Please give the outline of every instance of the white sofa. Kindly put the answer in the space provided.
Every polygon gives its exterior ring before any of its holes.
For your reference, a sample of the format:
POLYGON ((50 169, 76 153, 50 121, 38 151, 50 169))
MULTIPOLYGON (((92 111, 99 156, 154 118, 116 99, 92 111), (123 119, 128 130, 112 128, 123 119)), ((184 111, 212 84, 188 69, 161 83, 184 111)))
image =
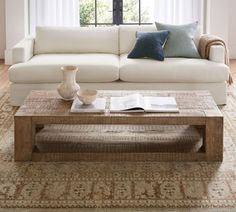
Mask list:
POLYGON ((37 27, 35 38, 27 38, 22 41, 13 48, 13 65, 9 68, 10 90, 11 101, 12 105, 21 105, 28 94, 31 90, 46 89, 56 89, 62 78, 60 67, 64 65, 78 65, 77 81, 82 88, 107 89, 115 89, 138 90, 142 89, 161 90, 209 90, 212 94, 217 104, 226 104, 226 95, 227 81, 229 77, 229 69, 224 63, 224 49, 220 46, 212 46, 210 53, 210 60, 200 59, 176 58, 166 58, 164 62, 157 61, 150 59, 128 59, 127 56, 135 44, 136 36, 135 38, 136 31, 156 31, 155 26, 113 26, 115 27, 82 28, 37 27))

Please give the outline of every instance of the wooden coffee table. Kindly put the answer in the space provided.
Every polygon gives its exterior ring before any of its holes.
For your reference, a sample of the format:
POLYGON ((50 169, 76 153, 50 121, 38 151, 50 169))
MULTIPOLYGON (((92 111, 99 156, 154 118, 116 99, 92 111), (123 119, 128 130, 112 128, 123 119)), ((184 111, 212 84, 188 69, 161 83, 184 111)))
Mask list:
MULTIPOLYGON (((192 125, 203 129, 203 147, 200 152, 194 153, 132 153, 134 159, 148 161, 148 160, 167 161, 222 161, 223 157, 223 116, 214 101, 209 92, 205 91, 99 91, 99 96, 103 96, 107 98, 107 108, 109 108, 109 101, 111 96, 121 96, 139 92, 144 95, 161 96, 175 96, 180 112, 178 113, 110 113, 108 109, 105 113, 99 114, 88 113, 72 114, 70 110, 72 102, 68 101, 63 101, 58 95, 56 91, 32 91, 25 101, 25 104, 21 106, 15 115, 15 161, 28 161, 32 160, 39 161, 62 160, 66 161, 75 160, 79 160, 88 153, 40 153, 35 146, 35 134, 47 124, 106 124, 110 125, 114 124, 141 125, 192 125)), ((115 160, 120 158, 129 159, 129 153, 120 153, 117 155, 113 153, 107 153, 109 157, 115 160)))

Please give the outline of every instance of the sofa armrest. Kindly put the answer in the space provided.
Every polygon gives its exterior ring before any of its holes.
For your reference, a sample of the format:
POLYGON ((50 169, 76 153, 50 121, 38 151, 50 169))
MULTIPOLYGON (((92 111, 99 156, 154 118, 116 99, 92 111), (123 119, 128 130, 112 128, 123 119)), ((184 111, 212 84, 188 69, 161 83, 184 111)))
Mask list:
POLYGON ((211 45, 209 56, 209 60, 212 61, 219 63, 225 63, 225 50, 223 46, 219 45, 213 45, 212 47, 211 45))
POLYGON ((25 38, 13 47, 12 52, 12 60, 13 64, 27 62, 31 57, 32 59, 33 54, 34 44, 34 38, 25 38))

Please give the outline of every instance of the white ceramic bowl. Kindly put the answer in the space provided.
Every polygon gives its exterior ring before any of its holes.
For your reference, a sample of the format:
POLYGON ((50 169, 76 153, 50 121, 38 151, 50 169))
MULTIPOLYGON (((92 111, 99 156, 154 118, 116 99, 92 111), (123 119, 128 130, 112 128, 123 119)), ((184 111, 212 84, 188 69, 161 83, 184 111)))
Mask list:
POLYGON ((97 92, 96 90, 84 89, 80 89, 77 93, 77 95, 79 99, 82 103, 87 105, 91 104, 95 101, 97 96, 97 92))

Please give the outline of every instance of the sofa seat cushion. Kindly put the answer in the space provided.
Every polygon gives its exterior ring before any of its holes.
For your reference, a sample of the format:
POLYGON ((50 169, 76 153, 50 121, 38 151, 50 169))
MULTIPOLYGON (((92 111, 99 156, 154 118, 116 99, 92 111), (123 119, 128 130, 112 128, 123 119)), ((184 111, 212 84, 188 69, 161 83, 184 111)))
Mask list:
POLYGON ((229 76, 229 69, 226 65, 218 63, 203 59, 174 58, 165 58, 165 61, 163 62, 151 59, 131 59, 127 58, 127 54, 123 54, 120 58, 120 80, 128 82, 142 82, 146 83, 150 82, 165 83, 201 83, 222 82, 228 80, 229 76))
POLYGON ((115 81, 119 79, 119 56, 112 54, 44 54, 40 55, 35 55, 32 59, 25 63, 16 64, 10 67, 9 72, 9 77, 11 82, 18 83, 58 83, 62 81, 62 73, 60 67, 64 65, 75 65, 79 67, 76 77, 77 82, 110 82, 115 81))

